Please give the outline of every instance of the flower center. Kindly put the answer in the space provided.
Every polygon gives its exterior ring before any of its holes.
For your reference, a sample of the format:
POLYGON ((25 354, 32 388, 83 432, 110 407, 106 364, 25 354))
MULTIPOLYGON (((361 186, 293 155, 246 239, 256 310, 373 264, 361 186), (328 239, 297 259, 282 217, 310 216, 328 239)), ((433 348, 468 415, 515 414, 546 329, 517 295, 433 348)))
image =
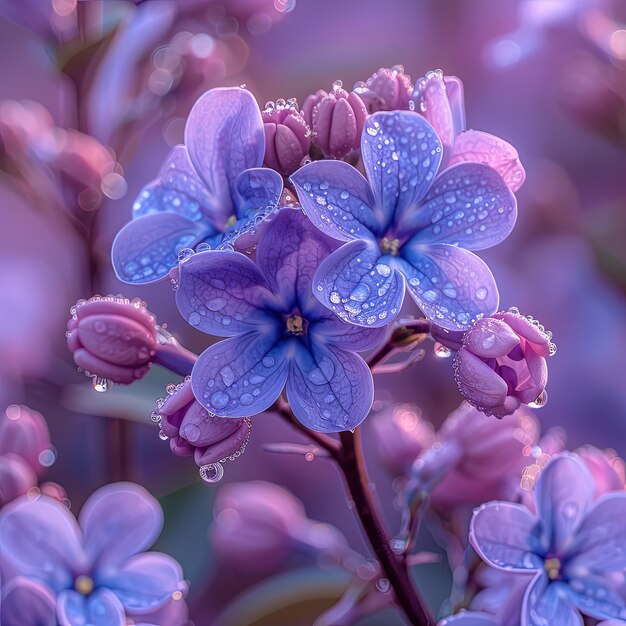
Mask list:
POLYGON ((394 238, 392 239, 388 237, 384 237, 380 242, 379 246, 382 252, 394 256, 398 256, 400 246, 400 242, 398 238, 394 238))
POLYGON ((91 594, 94 588, 94 583, 91 577, 84 575, 79 575, 75 580, 74 586, 76 591, 85 596, 91 594))
POLYGON ((233 226, 236 223, 237 219, 236 215, 232 215, 227 221, 225 227, 226 225, 226 228, 233 226))
POLYGON ((560 578, 561 561, 557 558, 550 558, 545 561, 544 567, 550 580, 556 580, 560 578))
POLYGON ((293 314, 288 317, 286 321, 286 328, 288 333, 293 335, 298 336, 302 335, 306 333, 306 328, 307 322, 303 319, 301 315, 297 314, 293 314))

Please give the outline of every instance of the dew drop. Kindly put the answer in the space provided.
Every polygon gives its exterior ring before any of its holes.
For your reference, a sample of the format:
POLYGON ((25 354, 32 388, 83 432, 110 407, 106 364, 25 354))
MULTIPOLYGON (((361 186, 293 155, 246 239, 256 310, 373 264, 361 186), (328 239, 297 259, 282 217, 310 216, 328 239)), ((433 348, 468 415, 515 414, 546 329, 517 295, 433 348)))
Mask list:
POLYGON ((200 436, 201 432, 199 427, 195 424, 190 423, 182 426, 181 432, 182 437, 191 443, 197 441, 200 436))
POLYGON ((435 343, 434 352, 436 357, 443 358, 449 358, 453 352, 449 348, 442 344, 438 342, 435 343))
POLYGON ((547 402, 547 393, 544 389, 534 402, 529 403, 528 406, 532 408, 540 408, 544 406, 547 402))
POLYGON ((200 467, 199 472, 202 479, 203 480, 208 483, 214 483, 219 482, 222 478, 224 474, 223 466, 219 463, 212 463, 200 467))
POLYGON ((198 326, 201 322, 201 316, 198 312, 194 311, 190 313, 189 318, 188 320, 190 325, 194 326, 198 326))
POLYGON ((101 393, 108 391, 109 385, 109 381, 105 378, 97 376, 93 378, 92 383, 94 390, 101 393))
POLYGON ((488 293, 488 289, 486 287, 482 286, 478 288, 477 288, 475 292, 475 295, 477 299, 482 301, 486 299, 488 293))
POLYGON ((224 408, 229 402, 229 398, 227 394, 221 391, 217 391, 211 395, 211 403, 215 408, 220 409, 224 408))

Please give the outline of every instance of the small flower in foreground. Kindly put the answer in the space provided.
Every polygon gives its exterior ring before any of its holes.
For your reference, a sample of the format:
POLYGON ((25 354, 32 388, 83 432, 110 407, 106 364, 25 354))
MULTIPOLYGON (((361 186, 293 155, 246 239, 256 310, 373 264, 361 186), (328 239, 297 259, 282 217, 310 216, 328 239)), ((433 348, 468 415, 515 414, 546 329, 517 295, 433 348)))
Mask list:
POLYGON ((140 300, 130 301, 122 297, 105 297, 95 296, 88 301, 81 301, 71 309, 72 317, 68 322, 67 343, 77 366, 85 370, 96 380, 102 379, 124 384, 129 384, 145 376, 149 369, 156 353, 157 341, 156 319, 140 300))
POLYGON ((287 490, 277 485, 262 481, 251 481, 243 483, 233 483, 225 486, 218 493, 215 504, 215 520, 210 530, 210 538, 213 545, 226 562, 233 563, 246 571, 265 572, 276 568, 294 551, 299 548, 308 551, 321 551, 340 559, 347 549, 345 538, 336 528, 307 518, 303 505, 287 490))
POLYGON ((282 191, 282 180, 278 172, 262 167, 265 149, 265 137, 260 110, 252 94, 243 88, 216 88, 205 93, 195 104, 189 115, 185 129, 185 145, 176 146, 168 156, 157 179, 144 187, 133 207, 133 220, 122 229, 114 241, 112 255, 114 268, 120 280, 130 283, 148 283, 163 278, 177 264, 179 251, 203 242, 214 248, 253 229, 254 225, 275 207, 282 191))
POLYGON ((342 87, 341 81, 336 81, 333 86, 333 90, 321 98, 313 110, 311 123, 314 139, 327 157, 339 159, 348 155, 359 148, 361 135, 367 115, 366 107, 357 93, 345 91, 342 87))
POLYGON ((190 377, 177 386, 168 386, 168 397, 157 401, 157 408, 152 418, 158 420, 163 434, 170 438, 171 451, 178 456, 193 456, 198 467, 211 466, 239 455, 244 451, 250 435, 250 422, 246 419, 226 419, 209 413, 194 397, 190 377))
POLYGON ((311 132, 303 117, 294 105, 279 101, 270 107, 263 110, 262 114, 264 125, 266 148, 264 162, 264 166, 274 169, 284 176, 289 176, 300 166, 304 158, 308 155, 311 143, 311 132))
POLYGON ((63 504, 44 496, 37 499, 20 498, 4 508, 0 514, 0 547, 4 566, 14 577, 5 582, 2 610, 2 624, 8 626, 37 626, 58 623, 68 626, 125 626, 127 616, 141 615, 158 610, 174 597, 181 597, 186 588, 179 564, 167 555, 154 552, 142 552, 156 540, 162 526, 162 512, 157 501, 141 487, 126 483, 106 485, 93 494, 84 505, 77 522, 63 504))
POLYGON ((534 573, 523 602, 521 623, 530 626, 569 626, 583 623, 578 611, 597 619, 626 619, 626 603, 609 575, 626 569, 626 531, 622 522, 626 516, 626 492, 608 494, 593 503, 593 480, 584 465, 576 455, 563 454, 551 460, 538 479, 535 490, 536 515, 522 505, 505 502, 491 502, 477 509, 471 522, 470 541, 481 557, 491 566, 508 572, 526 575, 534 573))
POLYGON ((479 320, 463 335, 462 346, 456 354, 454 362, 455 378, 460 392, 467 401, 483 412, 500 416, 512 413, 522 404, 541 407, 547 402, 546 386, 548 375, 546 358, 554 354, 557 348, 551 341, 551 333, 547 331, 536 321, 520 315, 518 309, 512 308, 505 312, 501 312, 479 320))
POLYGON ((482 131, 466 130, 465 115, 462 83, 458 78, 451 76, 444 76, 441 70, 429 72, 422 78, 416 82, 412 99, 416 111, 420 113, 431 123, 441 140, 443 147, 442 167, 446 167, 463 162, 472 162, 483 163, 490 166, 498 172, 512 192, 516 192, 522 185, 525 179, 525 171, 519 160, 518 152, 512 145, 498 137, 482 131))
POLYGON ((413 91, 413 85, 409 75, 405 73, 402 66, 398 65, 391 68, 381 68, 371 76, 363 83, 355 85, 355 92, 360 95, 370 114, 378 111, 409 110, 411 98, 413 91))
POLYGON ((317 302, 312 293, 311 279, 320 262, 330 254, 333 242, 313 227, 300 210, 283 209, 265 230, 258 244, 256 264, 243 254, 230 251, 207 251, 192 256, 180 265, 180 285, 175 295, 181 315, 193 326, 209 334, 230 337, 211 346, 199 357, 192 371, 192 389, 198 401, 211 413, 227 417, 242 417, 258 414, 271 406, 286 385, 287 396, 295 415, 305 426, 318 431, 333 432, 355 428, 368 415, 373 397, 373 379, 367 363, 354 352, 369 349, 380 343, 384 335, 384 329, 364 329, 344 323, 317 302))
POLYGON ((346 243, 322 263, 313 280, 314 293, 323 304, 346 321, 371 327, 387 325, 399 314, 407 282, 409 292, 426 316, 448 329, 465 329, 478 319, 496 311, 499 298, 494 278, 485 263, 470 251, 488 248, 502 241, 510 232, 516 220, 517 209, 515 198, 498 173, 482 163, 460 163, 437 175, 441 159, 442 143, 428 122, 412 111, 377 112, 367 120, 361 141, 361 153, 368 181, 354 168, 341 161, 317 161, 304 166, 291 177, 304 210, 316 226, 333 237, 346 243))
POLYGON ((38 475, 44 472, 54 461, 55 455, 50 440, 50 436, 47 424, 43 416, 38 412, 25 406, 15 405, 10 405, 0 417, 0 456, 8 454, 14 454, 23 458, 38 475))
POLYGON ((529 463, 527 456, 531 447, 537 443, 539 436, 539 428, 536 420, 530 411, 521 409, 514 414, 505 418, 500 423, 488 419, 467 403, 462 403, 444 422, 436 435, 436 443, 417 458, 412 468, 410 488, 418 492, 425 491, 430 493, 431 502, 436 508, 448 510, 462 505, 475 505, 494 498, 514 498, 519 489, 522 469, 529 463))

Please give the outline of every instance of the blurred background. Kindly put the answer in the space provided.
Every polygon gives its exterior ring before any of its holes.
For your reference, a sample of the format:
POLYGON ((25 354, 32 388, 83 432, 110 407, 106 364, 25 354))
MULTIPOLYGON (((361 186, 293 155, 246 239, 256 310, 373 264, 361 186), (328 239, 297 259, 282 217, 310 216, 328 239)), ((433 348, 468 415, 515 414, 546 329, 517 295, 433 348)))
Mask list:
MULTIPOLYGON (((303 98, 339 78, 348 89, 380 68, 401 64, 415 81, 431 68, 460 77, 464 83, 468 126, 501 136, 517 148, 528 177, 518 196, 519 218, 515 231, 503 244, 482 254, 498 279, 503 307, 517 306, 552 331, 559 351, 550 361, 549 402, 537 414, 543 431, 558 426, 566 430, 569 448, 588 443, 626 453, 626 4, 621 0, 214 0, 148 1, 0 0, 0 405, 27 404, 47 417, 58 458, 46 476, 64 486, 75 511, 98 486, 119 479, 138 481, 162 500, 167 522, 158 547, 179 559, 191 584, 188 603, 195 624, 308 624, 306 615, 335 600, 346 582, 339 571, 317 569, 315 561, 293 557, 270 571, 241 571, 217 556, 206 538, 218 486, 203 484, 192 461, 173 456, 149 416, 166 385, 179 380, 156 367, 138 384, 98 394, 74 365, 64 341, 70 307, 80 298, 109 293, 141 298, 182 344, 199 353, 208 341, 179 318, 169 283, 133 288, 117 282, 109 258, 112 238, 129 219, 134 196, 156 173, 169 148, 181 141, 185 117, 198 94, 217 85, 247 85, 261 104, 280 98, 303 98), (277 618, 287 590, 300 601, 299 618, 277 618), (280 575, 294 567, 299 574, 280 575)), ((252 438, 244 457, 226 465, 224 482, 263 479, 285 486, 303 501, 309 517, 337 525, 358 551, 366 549, 335 469, 321 458, 308 463, 303 456, 271 454, 261 448, 268 442, 298 441, 298 437, 274 416, 255 417, 252 438)), ((431 353, 406 373, 377 377, 377 402, 412 402, 436 426, 460 403, 450 362, 431 353)), ((378 465, 371 423, 363 425, 367 458, 391 527, 399 526, 391 479, 378 465)), ((424 567, 433 604, 442 601, 449 584, 442 564, 424 567)), ((378 618, 368 624, 391 624, 394 617, 378 618)))

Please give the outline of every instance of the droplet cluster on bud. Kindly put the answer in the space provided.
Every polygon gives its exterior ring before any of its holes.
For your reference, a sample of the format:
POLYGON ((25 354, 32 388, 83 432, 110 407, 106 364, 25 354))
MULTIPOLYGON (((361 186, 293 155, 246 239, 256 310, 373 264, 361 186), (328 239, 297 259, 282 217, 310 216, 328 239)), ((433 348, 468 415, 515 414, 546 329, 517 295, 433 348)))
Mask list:
POLYGON ((370 114, 379 111, 409 110, 413 91, 413 86, 410 76, 404 72, 404 68, 400 64, 390 68, 381 68, 369 77, 366 81, 355 84, 354 90, 361 98, 370 114))

